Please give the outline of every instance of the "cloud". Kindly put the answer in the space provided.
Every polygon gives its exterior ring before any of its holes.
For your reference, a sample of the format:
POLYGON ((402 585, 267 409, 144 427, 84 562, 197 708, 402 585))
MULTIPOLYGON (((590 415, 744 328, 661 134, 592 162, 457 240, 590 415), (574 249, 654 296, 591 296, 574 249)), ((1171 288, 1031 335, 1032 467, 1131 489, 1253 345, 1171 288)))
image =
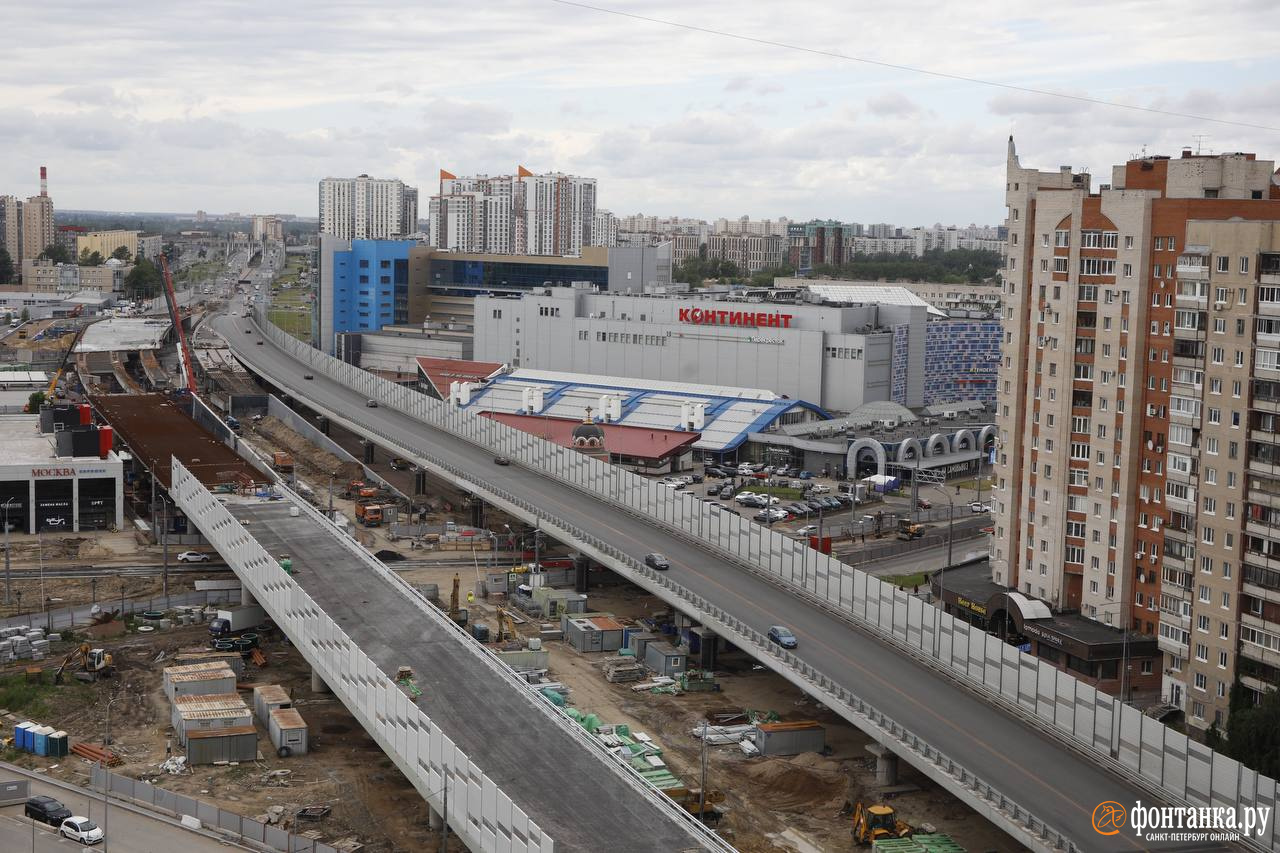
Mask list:
POLYGON ((885 94, 869 98, 866 103, 868 111, 874 116, 895 118, 912 116, 921 112, 920 106, 899 92, 886 92, 885 94))

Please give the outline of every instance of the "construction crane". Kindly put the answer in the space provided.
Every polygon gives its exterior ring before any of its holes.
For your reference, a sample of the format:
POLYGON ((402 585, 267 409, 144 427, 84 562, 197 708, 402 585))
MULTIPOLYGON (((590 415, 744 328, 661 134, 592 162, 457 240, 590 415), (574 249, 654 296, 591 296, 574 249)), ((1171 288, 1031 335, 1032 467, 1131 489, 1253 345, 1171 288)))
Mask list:
POLYGON ((74 675, 77 679, 91 682, 104 677, 109 677, 114 674, 113 657, 102 649, 92 649, 87 642, 83 643, 68 654, 55 672, 54 684, 62 683, 65 670, 73 663, 78 664, 74 675))
POLYGON ((57 384, 63 375, 73 352, 87 329, 89 324, 85 324, 78 329, 73 339, 64 353, 58 368, 53 377, 45 393, 45 399, 52 398, 55 392, 57 384))
POLYGON ((161 253, 160 260, 165 289, 165 294, 171 319, 174 325, 178 339, 178 355, 186 389, 192 394, 197 393, 197 387, 190 355, 169 267, 167 257, 161 253))

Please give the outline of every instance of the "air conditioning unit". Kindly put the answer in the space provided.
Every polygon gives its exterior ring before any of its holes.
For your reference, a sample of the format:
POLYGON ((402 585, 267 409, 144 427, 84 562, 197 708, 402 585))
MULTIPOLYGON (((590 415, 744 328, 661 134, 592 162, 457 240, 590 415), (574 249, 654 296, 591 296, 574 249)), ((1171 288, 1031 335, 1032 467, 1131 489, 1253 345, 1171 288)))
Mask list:
POLYGON ((1222 301, 1215 301, 1214 305, 1214 309, 1220 311, 1225 310, 1227 306, 1227 303, 1222 301))
POLYGON ((1143 552, 1139 551, 1140 552, 1135 552, 1135 560, 1139 560, 1139 561, 1145 556, 1143 552))

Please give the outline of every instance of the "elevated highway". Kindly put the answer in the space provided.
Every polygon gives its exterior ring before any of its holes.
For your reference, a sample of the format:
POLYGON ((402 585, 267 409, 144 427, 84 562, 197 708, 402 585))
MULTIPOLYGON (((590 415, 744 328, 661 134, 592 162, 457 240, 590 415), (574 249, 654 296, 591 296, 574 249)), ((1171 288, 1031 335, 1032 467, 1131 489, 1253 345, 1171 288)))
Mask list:
POLYGON ((1160 803, 1158 789, 1108 767, 1093 751, 990 701, 971 688, 865 631, 830 608, 819 607, 668 527, 613 510, 601 499, 522 465, 495 468, 492 452, 390 407, 368 408, 364 396, 304 364, 266 338, 249 318, 221 317, 216 326, 246 365, 307 405, 507 511, 543 528, 708 624, 849 719, 1028 846, 1038 849, 1121 850, 1212 850, 1219 845, 1145 840, 1127 832, 1105 837, 1092 830, 1091 815, 1101 801, 1160 803), (794 655, 780 655, 754 642, 772 624, 789 624, 800 640, 794 655), (654 578, 639 563, 652 550, 666 554, 672 566, 664 578, 654 578))

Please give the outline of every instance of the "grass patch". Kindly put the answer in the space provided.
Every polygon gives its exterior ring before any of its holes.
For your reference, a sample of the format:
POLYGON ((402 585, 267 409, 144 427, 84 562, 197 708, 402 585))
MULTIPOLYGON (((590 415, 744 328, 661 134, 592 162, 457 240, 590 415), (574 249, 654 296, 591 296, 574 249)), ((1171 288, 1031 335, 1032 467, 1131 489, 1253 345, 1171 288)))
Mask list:
POLYGON ((26 680, 25 674, 0 677, 0 708, 4 708, 20 716, 32 718, 47 717, 51 712, 50 702, 54 694, 60 694, 58 698, 73 694, 81 694, 86 692, 87 685, 74 680, 67 674, 68 681, 59 687, 51 683, 53 673, 47 673, 42 683, 31 683, 26 680))
POLYGON ((881 577, 881 580, 909 590, 920 585, 922 587, 928 584, 928 572, 918 572, 904 575, 885 576, 881 577))
MULTIPOLYGON (((957 481, 947 484, 963 490, 975 491, 974 481, 970 479, 957 481)), ((994 478, 983 478, 981 488, 981 492, 988 493, 993 489, 995 481, 994 478)))
POLYGON ((273 323, 290 335, 303 341, 309 342, 311 338, 311 315, 309 310, 305 312, 293 310, 271 308, 268 312, 268 320, 273 323))

